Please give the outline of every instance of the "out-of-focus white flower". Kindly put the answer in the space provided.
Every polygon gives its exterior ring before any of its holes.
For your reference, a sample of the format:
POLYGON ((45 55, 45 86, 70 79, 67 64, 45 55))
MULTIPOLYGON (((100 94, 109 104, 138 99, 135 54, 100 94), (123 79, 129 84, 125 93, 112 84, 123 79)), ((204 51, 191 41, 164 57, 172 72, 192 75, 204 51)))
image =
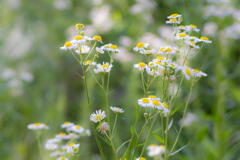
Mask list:
POLYGON ((69 122, 64 122, 61 126, 61 128, 69 128, 75 125, 73 124, 75 123, 69 122))
POLYGON ((100 122, 102 120, 106 117, 105 111, 99 110, 95 111, 97 112, 91 114, 90 116, 90 120, 96 123, 100 122))
POLYGON ((20 73, 20 75, 21 79, 28 82, 32 82, 33 81, 33 77, 31 73, 24 71, 20 73))
POLYGON ((122 46, 127 47, 131 46, 132 42, 132 39, 130 37, 126 36, 121 36, 119 40, 121 45, 122 46))
POLYGON ((48 129, 48 126, 46 124, 42 123, 31 123, 33 124, 29 124, 27 127, 28 129, 33 130, 37 130, 48 129))
POLYGON ((194 32, 198 32, 201 30, 199 29, 198 28, 196 25, 191 24, 186 26, 185 27, 185 31, 187 32, 196 31, 194 32))
POLYGON ((202 36, 201 38, 200 36, 200 42, 208 43, 212 43, 211 39, 210 41, 208 37, 206 37, 202 36))
POLYGON ((187 80, 188 80, 192 77, 200 77, 205 76, 203 77, 207 76, 207 74, 202 72, 199 70, 190 68, 186 66, 181 66, 183 67, 179 67, 187 80))
POLYGON ((82 63, 85 65, 93 66, 96 65, 96 62, 95 62, 91 60, 86 60, 82 63))
POLYGON ((64 156, 65 154, 65 152, 55 151, 56 152, 52 152, 50 155, 50 157, 64 156))
POLYGON ((54 143, 46 143, 45 146, 46 149, 49 150, 56 150, 58 148, 58 144, 54 143))
POLYGON ((176 39, 179 40, 184 40, 188 38, 189 36, 185 33, 180 33, 176 34, 176 39))
POLYGON ((72 4, 70 0, 54 0, 53 4, 54 8, 61 10, 65 10, 71 8, 72 4))
POLYGON ((69 133, 68 135, 70 139, 78 139, 80 136, 75 133, 69 133))
POLYGON ((89 129, 86 129, 85 132, 87 136, 91 136, 91 133, 89 129))
POLYGON ((68 127, 68 131, 72 131, 78 133, 83 133, 84 132, 84 128, 82 126, 78 125, 75 125, 73 126, 69 128, 68 127))
POLYGON ((69 160, 69 158, 61 156, 62 157, 58 157, 57 160, 69 160))
POLYGON ((80 145, 80 144, 73 143, 69 143, 65 146, 63 146, 63 149, 66 150, 67 153, 74 153, 78 152, 80 145))
POLYGON ((144 62, 138 62, 140 63, 134 64, 134 68, 136 68, 140 71, 144 71, 147 67, 147 63, 146 65, 144 62))
POLYGON ((119 53, 120 49, 119 51, 118 46, 110 43, 108 44, 107 44, 103 46, 102 46, 104 51, 114 53, 119 53))
POLYGON ((143 107, 150 107, 151 105, 151 100, 148 98, 142 98, 138 100, 138 105, 139 105, 143 107))
POLYGON ((153 157, 163 154, 165 151, 165 146, 161 145, 158 145, 152 144, 147 147, 148 152, 148 156, 153 157))
POLYGON ((64 46, 60 47, 61 50, 69 50, 75 48, 75 47, 71 41, 66 41, 68 42, 65 42, 64 46))
POLYGON ((111 71, 112 65, 113 64, 109 64, 107 61, 107 63, 103 62, 103 64, 97 64, 95 69, 94 70, 95 73, 106 73, 111 71))
POLYGON ((176 53, 176 49, 172 47, 163 47, 165 48, 160 48, 159 51, 160 54, 173 55, 176 53))
POLYGON ((185 117, 181 119, 179 123, 180 123, 181 126, 187 127, 191 125, 193 123, 198 120, 198 118, 195 114, 191 113, 187 113, 185 117))
POLYGON ((69 136, 65 133, 60 133, 56 135, 55 138, 58 139, 62 140, 65 139, 63 140, 69 139, 69 136))
POLYGON ((210 36, 215 36, 218 28, 217 24, 213 22, 208 22, 210 23, 206 23, 204 26, 203 33, 210 36))
POLYGON ((168 20, 167 19, 166 24, 180 24, 181 22, 181 20, 173 18, 168 20))
POLYGON ((147 159, 143 157, 139 157, 135 160, 145 160, 147 159))
POLYGON ((122 108, 116 107, 111 106, 110 109, 115 113, 124 113, 124 110, 122 108))

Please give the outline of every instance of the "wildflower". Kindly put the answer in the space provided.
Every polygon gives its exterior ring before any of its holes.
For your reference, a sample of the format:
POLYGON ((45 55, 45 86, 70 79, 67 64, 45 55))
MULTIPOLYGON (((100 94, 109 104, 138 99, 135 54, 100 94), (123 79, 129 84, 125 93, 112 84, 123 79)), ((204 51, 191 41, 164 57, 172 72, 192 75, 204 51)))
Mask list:
POLYGON ((110 130, 110 128, 107 122, 104 122, 100 124, 97 129, 98 129, 98 131, 102 134, 106 134, 106 132, 110 130))
POLYGON ((200 47, 195 43, 193 42, 191 42, 186 44, 190 44, 188 45, 192 48, 199 49, 200 47))
POLYGON ((103 46, 103 50, 106 51, 113 53, 118 53, 119 51, 118 46, 110 43, 111 44, 107 44, 103 46))
POLYGON ((191 78, 192 74, 192 69, 188 67, 184 66, 182 67, 180 67, 182 71, 182 72, 187 80, 189 80, 191 78))
POLYGON ((68 137, 71 139, 78 139, 79 137, 80 136, 74 133, 70 133, 69 135, 68 133, 68 137))
POLYGON ((59 146, 55 143, 46 143, 45 146, 46 149, 49 150, 56 150, 58 147, 59 146))
POLYGON ((151 107, 159 109, 161 109, 161 102, 159 100, 155 99, 151 100, 151 107))
POLYGON ((104 54, 104 47, 103 46, 101 47, 96 47, 96 51, 99 53, 104 54))
POLYGON ((106 73, 111 71, 112 65, 112 64, 107 63, 109 62, 105 63, 103 61, 103 64, 97 64, 95 69, 94 70, 95 73, 106 73))
POLYGON ((85 60, 83 63, 83 65, 87 65, 91 66, 92 64, 92 66, 96 65, 96 62, 95 62, 91 60, 85 60))
POLYGON ((87 136, 91 136, 91 133, 89 129, 88 129, 86 130, 85 131, 85 132, 87 136))
POLYGON ((53 139, 48 139, 46 143, 57 143, 61 141, 62 140, 55 138, 51 138, 53 139))
POLYGON ((188 37, 188 35, 187 34, 182 32, 183 33, 180 33, 176 34, 176 39, 179 40, 187 39, 188 37))
POLYGON ((33 130, 37 130, 48 129, 48 126, 46 124, 42 123, 31 123, 33 124, 29 124, 27 127, 28 129, 33 130))
POLYGON ((138 105, 142 106, 143 107, 150 107, 151 106, 151 102, 149 98, 142 98, 138 100, 138 105))
POLYGON ((66 157, 60 156, 62 157, 57 158, 57 160, 70 160, 66 157))
POLYGON ((73 124, 75 123, 68 122, 64 122, 61 126, 61 128, 69 128, 75 125, 73 124))
POLYGON ((72 131, 78 133, 83 133, 84 132, 84 128, 82 126, 78 125, 76 125, 72 126, 70 129, 69 127, 69 131, 72 131))
POLYGON ((166 24, 180 24, 181 22, 181 20, 180 19, 172 18, 168 20, 167 19, 166 24))
POLYGON ((200 37, 200 42, 209 43, 209 44, 212 43, 211 39, 210 41, 208 37, 202 37, 204 36, 200 37))
POLYGON ((170 113, 169 106, 168 104, 164 103, 160 104, 162 105, 163 114, 166 116, 170 113))
POLYGON ((66 41, 68 42, 65 42, 64 46, 60 47, 61 50, 70 50, 76 47, 74 45, 71 41, 66 41))
POLYGON ((149 95, 148 98, 151 100, 159 100, 161 99, 156 96, 154 95, 149 95))
POLYGON ((165 146, 161 145, 152 144, 147 147, 148 152, 148 156, 153 157, 163 154, 165 151, 165 146))
POLYGON ((102 43, 102 37, 98 35, 94 35, 96 36, 93 36, 93 39, 97 41, 102 43))
POLYGON ((202 77, 202 76, 206 77, 207 75, 207 74, 197 69, 192 69, 192 75, 195 77, 202 77))
POLYGON ((56 135, 55 138, 58 139, 62 140, 63 139, 69 139, 69 136, 65 133, 60 133, 56 135))
POLYGON ((123 113, 124 111, 122 108, 116 107, 111 106, 110 109, 115 113, 123 113))
POLYGON ((132 49, 137 52, 138 52, 142 49, 145 49, 149 47, 149 44, 148 43, 141 42, 137 43, 137 45, 132 49))
POLYGON ((80 145, 81 144, 77 144, 72 142, 73 143, 68 143, 67 145, 63 147, 64 151, 65 149, 67 153, 74 153, 78 152, 80 145))
POLYGON ((182 15, 176 13, 172 14, 166 18, 171 19, 176 18, 174 19, 178 18, 181 18, 182 16, 182 15))
POLYGON ((81 45, 81 47, 78 47, 75 51, 76 53, 81 54, 88 54, 90 50, 90 47, 86 45, 81 45))
MULTIPOLYGON (((156 77, 162 75, 162 68, 160 68, 158 64, 155 63, 157 63, 159 62, 155 62, 154 64, 157 64, 155 66, 157 65, 158 68, 153 68, 147 67, 146 71, 148 75, 149 74, 151 76, 156 77)), ((160 61, 159 64, 160 63, 161 63, 160 61)))
POLYGON ((199 32, 201 30, 199 29, 198 29, 196 25, 191 24, 187 26, 185 26, 185 31, 187 32, 196 31, 194 32, 199 32))
POLYGON ((136 68, 140 71, 142 71, 147 68, 147 66, 144 62, 140 62, 136 64, 134 64, 134 68, 136 68))
POLYGON ((176 50, 174 48, 168 47, 164 47, 166 48, 160 48, 159 51, 160 54, 172 55, 176 53, 176 50))
POLYGON ((94 122, 95 123, 99 122, 105 118, 106 116, 105 111, 99 110, 95 111, 97 112, 91 114, 90 116, 90 120, 94 122))
POLYGON ((81 44, 86 42, 86 38, 83 36, 75 36, 72 41, 72 43, 78 45, 76 44, 81 44))
POLYGON ((145 160, 147 159, 143 157, 139 157, 135 160, 145 160))
POLYGON ((77 30, 81 30, 86 26, 83 24, 79 24, 81 23, 75 25, 75 26, 77 30))

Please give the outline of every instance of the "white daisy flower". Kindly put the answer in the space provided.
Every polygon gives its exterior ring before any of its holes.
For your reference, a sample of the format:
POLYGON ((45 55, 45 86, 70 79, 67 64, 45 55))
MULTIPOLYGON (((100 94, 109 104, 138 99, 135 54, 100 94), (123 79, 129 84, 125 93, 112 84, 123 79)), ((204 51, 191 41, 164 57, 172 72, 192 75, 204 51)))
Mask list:
POLYGON ((168 20, 167 19, 166 24, 180 24, 181 23, 181 19, 173 18, 172 18, 168 20))
POLYGON ((75 36, 72 41, 73 44, 78 45, 76 44, 81 44, 86 42, 86 37, 82 36, 78 35, 80 36, 75 36))
POLYGON ((79 54, 88 54, 91 48, 89 46, 85 45, 82 45, 76 49, 75 52, 79 54))
POLYGON ((80 136, 75 133, 69 133, 68 135, 70 139, 78 139, 80 136))
POLYGON ((89 65, 93 66, 96 65, 96 62, 95 62, 91 60, 85 60, 83 63, 83 65, 89 65))
POLYGON ((140 62, 136 64, 134 64, 134 68, 136 68, 140 71, 142 71, 147 68, 147 64, 144 63, 144 62, 140 62))
POLYGON ((206 77, 207 75, 207 74, 201 71, 196 69, 192 69, 192 75, 195 77, 203 77, 201 76, 206 77))
POLYGON ((165 151, 165 146, 161 145, 158 145, 152 144, 147 147, 148 152, 148 156, 153 157, 163 154, 165 151))
POLYGON ((37 130, 48 129, 48 126, 46 124, 42 123, 31 123, 33 124, 29 124, 27 127, 28 129, 33 130, 37 130))
POLYGON ((185 33, 181 32, 183 33, 177 33, 176 35, 176 39, 179 40, 183 40, 188 39, 189 36, 185 33))
POLYGON ((142 98, 138 100, 138 105, 144 107, 151 107, 151 100, 148 98, 142 98))
POLYGON ((54 150, 58 149, 58 144, 54 143, 46 143, 45 146, 46 149, 49 150, 54 150))
POLYGON ((85 132, 87 136, 91 136, 91 133, 89 129, 88 129, 86 130, 85 131, 85 132))
POLYGON ((110 43, 111 44, 107 44, 103 46, 103 50, 106 51, 113 53, 119 53, 120 49, 119 51, 118 46, 110 43))
POLYGON ((158 67, 158 66, 157 64, 157 68, 153 68, 147 67, 146 71, 148 75, 149 74, 151 76, 155 77, 160 76, 163 74, 162 70, 163 72, 162 68, 158 67))
POLYGON ((201 38, 200 36, 200 42, 209 43, 209 44, 212 43, 211 39, 210 41, 208 37, 206 37, 202 36, 201 38))
POLYGON ((68 131, 72 131, 78 133, 83 133, 84 132, 84 128, 82 126, 78 125, 76 125, 72 126, 72 127, 68 129, 68 131))
POLYGON ((66 150, 67 153, 74 153, 78 152, 80 145, 81 144, 71 143, 66 144, 68 145, 63 146, 63 149, 66 150))
POLYGON ((104 63, 103 61, 103 64, 97 64, 95 69, 94 70, 95 73, 106 73, 111 71, 112 65, 112 64, 107 63, 109 62, 104 63))
POLYGON ((60 156, 62 157, 58 157, 57 160, 70 160, 66 157, 60 156))
POLYGON ((104 54, 104 46, 100 47, 96 47, 96 51, 99 53, 104 54))
POLYGON ((123 113, 124 111, 122 108, 116 107, 111 106, 110 109, 115 113, 123 113))
POLYGON ((90 116, 90 120, 96 123, 100 122, 102 120, 106 117, 105 111, 99 110, 95 111, 97 112, 91 114, 90 116))
POLYGON ((185 31, 187 32, 196 31, 194 32, 199 32, 201 30, 199 29, 198 29, 196 25, 191 24, 186 26, 185 27, 185 31))
POLYGON ((61 126, 61 128, 69 128, 75 125, 73 124, 75 123, 69 122, 64 122, 61 126))
POLYGON ((65 139, 63 140, 69 139, 69 136, 65 133, 60 133, 56 135, 55 138, 58 139, 62 140, 65 139))
POLYGON ((64 46, 60 47, 61 50, 70 50, 75 48, 75 45, 70 41, 66 41, 68 42, 65 42, 64 46))
POLYGON ((53 139, 48 139, 46 143, 57 143, 61 141, 62 140, 55 138, 51 138, 53 139))
POLYGON ((158 109, 162 110, 160 109, 162 109, 161 102, 159 100, 155 99, 151 100, 151 107, 158 109))
POLYGON ((102 43, 103 41, 101 36, 97 35, 96 35, 92 37, 92 39, 102 43))
POLYGON ((176 49, 171 47, 167 47, 163 48, 160 48, 159 51, 160 54, 173 55, 176 53, 176 49))
POLYGON ((170 112, 169 105, 165 103, 162 103, 161 106, 162 106, 161 109, 163 112, 164 116, 168 116, 170 112))
POLYGON ((104 122, 100 124, 97 129, 98 129, 98 131, 102 134, 106 134, 106 132, 110 130, 110 127, 107 122, 104 122))
POLYGON ((182 15, 175 13, 173 14, 172 14, 166 18, 171 19, 181 18, 182 16, 182 15))

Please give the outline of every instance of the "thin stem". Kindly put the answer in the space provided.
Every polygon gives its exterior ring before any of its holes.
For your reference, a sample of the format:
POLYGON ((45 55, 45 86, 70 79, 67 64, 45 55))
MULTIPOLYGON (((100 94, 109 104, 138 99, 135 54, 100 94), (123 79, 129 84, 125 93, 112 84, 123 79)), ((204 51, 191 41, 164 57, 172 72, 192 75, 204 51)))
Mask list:
POLYGON ((107 133, 105 134, 106 136, 109 140, 114 153, 114 156, 115 160, 118 160, 118 156, 116 150, 116 149, 112 140, 113 136, 112 138, 112 134, 110 137, 107 133))
POLYGON ((116 114, 113 127, 112 132, 112 136, 114 136, 114 133, 116 126, 118 116, 117 112, 116 114))
POLYGON ((39 152, 39 156, 41 160, 43 159, 42 155, 41 142, 40 137, 40 133, 37 133, 36 138, 37 136, 37 143, 39 152))

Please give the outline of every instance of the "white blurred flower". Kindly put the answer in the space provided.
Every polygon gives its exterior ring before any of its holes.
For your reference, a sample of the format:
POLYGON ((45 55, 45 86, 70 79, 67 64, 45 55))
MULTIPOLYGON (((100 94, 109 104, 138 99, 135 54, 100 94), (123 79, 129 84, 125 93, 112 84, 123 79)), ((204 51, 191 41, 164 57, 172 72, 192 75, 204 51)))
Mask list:
POLYGON ((110 109, 115 113, 123 113, 124 111, 122 108, 116 107, 111 106, 110 109))
POLYGON ((75 125, 73 126, 69 128, 68 127, 68 131, 72 131, 78 133, 83 133, 84 132, 84 128, 82 126, 78 125, 75 125))
POLYGON ((153 157, 163 154, 165 151, 165 146, 161 145, 157 145, 153 144, 151 146, 150 144, 147 148, 148 152, 148 156, 153 157))
POLYGON ((198 120, 198 119, 197 115, 196 115, 192 113, 187 113, 185 117, 181 119, 179 123, 180 123, 181 126, 187 127, 194 123, 194 122, 198 120))
POLYGON ((61 128, 69 128, 75 125, 73 124, 75 123, 69 122, 64 122, 61 126, 61 128))
POLYGON ((54 8, 61 10, 65 10, 71 8, 72 4, 73 3, 69 0, 54 0, 53 4, 54 8))
POLYGON ((29 124, 27 127, 28 129, 33 130, 37 130, 48 129, 48 126, 46 124, 42 123, 31 123, 33 124, 29 124))

